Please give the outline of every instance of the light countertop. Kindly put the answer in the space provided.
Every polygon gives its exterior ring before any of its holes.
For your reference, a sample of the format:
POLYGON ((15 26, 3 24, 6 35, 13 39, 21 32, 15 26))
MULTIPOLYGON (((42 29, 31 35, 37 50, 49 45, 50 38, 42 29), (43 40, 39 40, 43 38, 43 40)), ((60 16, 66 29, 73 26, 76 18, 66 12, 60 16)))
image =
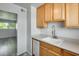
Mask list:
POLYGON ((44 34, 40 34, 38 35, 33 35, 32 38, 36 38, 34 39, 45 42, 59 47, 70 51, 75 53, 79 54, 79 43, 77 43, 72 40, 62 38, 60 39, 65 40, 61 43, 63 44, 52 43, 54 42, 48 42, 41 39, 45 38, 50 36, 44 34))

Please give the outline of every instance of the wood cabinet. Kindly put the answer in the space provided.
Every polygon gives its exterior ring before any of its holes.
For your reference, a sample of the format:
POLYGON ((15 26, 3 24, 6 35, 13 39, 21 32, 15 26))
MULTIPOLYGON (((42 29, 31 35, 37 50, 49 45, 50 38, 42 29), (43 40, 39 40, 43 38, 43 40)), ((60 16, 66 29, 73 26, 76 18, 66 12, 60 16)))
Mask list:
POLYGON ((65 49, 59 47, 54 45, 49 44, 45 42, 39 41, 33 38, 32 39, 32 55, 39 56, 79 56, 79 54, 75 53, 65 49))
POLYGON ((47 50, 47 56, 60 56, 54 52, 50 50, 47 50))
POLYGON ((40 44, 40 56, 79 56, 79 54, 74 53, 70 51, 66 50, 62 48, 57 47, 57 46, 46 43, 41 41, 40 44))
POLYGON ((66 25, 65 23, 66 27, 71 27, 71 28, 75 27, 79 27, 79 5, 76 3, 68 3, 70 4, 66 4, 66 25))
POLYGON ((78 54, 71 52, 67 50, 64 50, 63 53, 64 56, 77 56, 78 54))
POLYGON ((44 47, 42 48, 40 48, 40 54, 41 56, 45 56, 46 55, 47 56, 60 56, 61 54, 61 49, 57 47, 44 42, 40 42, 40 47, 44 47), (45 55, 44 55, 44 54, 45 54, 45 55))
POLYGON ((47 23, 50 22, 56 22, 61 21, 65 21, 65 27, 74 28, 79 28, 79 4, 77 3, 66 3, 68 4, 62 3, 47 3, 43 5, 41 5, 41 6, 37 8, 37 27, 42 28, 47 27, 47 23))
POLYGON ((47 3, 45 4, 44 4, 37 8, 37 27, 39 28, 43 28, 47 27, 47 23, 49 22, 60 21, 64 21, 65 19, 65 4, 55 4, 51 3, 47 3))
POLYGON ((48 22, 60 21, 64 21, 65 19, 65 4, 63 3, 54 3, 56 4, 50 3, 46 3, 45 6, 45 21, 48 22))
POLYGON ((65 4, 63 3, 54 3, 54 21, 64 21, 65 19, 65 4))
POLYGON ((39 28, 43 28, 47 27, 47 23, 45 21, 45 5, 43 5, 37 8, 37 27, 39 28))
POLYGON ((47 48, 40 46, 40 56, 47 56, 47 48))
POLYGON ((52 6, 55 6, 51 3, 46 3, 45 6, 45 21, 48 22, 52 22, 53 20, 54 12, 53 11, 54 7, 52 6))

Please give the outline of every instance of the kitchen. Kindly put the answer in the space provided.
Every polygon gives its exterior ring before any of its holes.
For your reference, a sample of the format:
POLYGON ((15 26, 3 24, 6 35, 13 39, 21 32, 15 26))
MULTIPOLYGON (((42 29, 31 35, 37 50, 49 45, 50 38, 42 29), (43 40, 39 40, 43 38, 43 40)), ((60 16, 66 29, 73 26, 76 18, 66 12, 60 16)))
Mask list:
POLYGON ((79 57, 79 0, 1 0, 0 3, 0 58, 3 59, 35 59, 67 59, 78 59, 79 57))
MULTIPOLYGON (((79 34, 78 33, 79 33, 79 17, 78 16, 79 16, 79 10, 78 9, 79 9, 79 4, 78 3, 2 3, 2 4, 0 4, 0 14, 1 14, 0 16, 3 15, 2 17, 4 17, 5 19, 2 20, 5 23, 3 20, 7 20, 8 21, 9 20, 8 25, 10 22, 16 23, 16 26, 15 27, 9 27, 9 26, 7 26, 8 29, 5 29, 3 28, 3 29, 0 29, 0 45, 3 45, 3 46, 0 46, 0 56, 79 56, 79 46, 78 45, 79 45, 79 34), (14 16, 12 16, 14 19, 8 19, 8 20, 5 18, 5 14, 7 17, 8 15, 11 16, 11 15, 14 15, 14 16), (7 40, 7 39, 4 39, 4 38, 8 38, 11 37, 10 39, 7 40), (15 40, 12 37, 15 37, 15 40), (16 17, 16 13, 18 17, 16 17), (9 28, 13 28, 13 29, 9 29, 9 28), (14 20, 15 22, 13 22, 14 20), (7 42, 6 44, 5 42, 7 42), (8 53, 9 51, 10 53, 8 53), (13 20, 13 21, 10 20, 13 20), (11 39, 13 39, 11 40, 11 39), (8 46, 6 47, 6 46, 8 46), (8 47, 8 49, 7 48, 8 47), (1 14, 2 13, 2 14, 1 14), (3 39, 2 39, 3 38, 3 39)), ((0 28, 1 28, 1 25, 0 25, 0 28)), ((11 18, 11 17, 10 17, 11 18)), ((1 19, 2 19, 2 18, 1 19)), ((1 23, 0 24, 1 24, 1 23)))
POLYGON ((32 41, 29 43, 33 43, 29 46, 33 46, 30 49, 29 53, 32 53, 32 55, 39 56, 78 56, 79 54, 79 45, 78 47, 79 43, 79 34, 78 36, 79 30, 79 17, 78 19, 79 15, 78 16, 79 12, 79 4, 77 3, 33 3, 31 6, 31 31, 32 41), (31 50, 32 48, 32 52, 31 50))

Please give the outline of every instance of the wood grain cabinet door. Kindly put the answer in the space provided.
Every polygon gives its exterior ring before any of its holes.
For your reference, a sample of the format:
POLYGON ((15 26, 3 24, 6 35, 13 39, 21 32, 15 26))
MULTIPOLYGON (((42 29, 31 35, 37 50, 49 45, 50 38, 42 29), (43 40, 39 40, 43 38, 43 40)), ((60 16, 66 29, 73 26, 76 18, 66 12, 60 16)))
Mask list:
POLYGON ((62 56, 57 53, 51 50, 47 50, 47 56, 62 56))
POLYGON ((66 27, 78 27, 79 25, 79 18, 78 14, 79 14, 78 4, 76 3, 69 3, 71 4, 66 4, 66 25, 65 23, 66 27))
POLYGON ((57 47, 44 42, 40 42, 40 55, 43 56, 41 55, 48 56, 60 56, 61 54, 61 49, 57 47))
POLYGON ((45 21, 48 22, 52 22, 53 20, 53 4, 51 3, 46 3, 45 6, 45 21))
POLYGON ((47 22, 60 21, 64 21, 65 19, 65 4, 63 3, 59 4, 61 3, 54 3, 56 4, 50 3, 46 3, 45 6, 45 21, 47 22))
POLYGON ((64 57, 65 56, 79 56, 78 54, 65 50, 63 52, 64 57))
POLYGON ((54 3, 54 21, 64 21, 65 19, 65 4, 63 3, 54 3))
POLYGON ((47 56, 47 49, 44 47, 40 46, 40 56, 47 56))
POLYGON ((47 27, 47 23, 45 21, 45 5, 43 5, 37 8, 37 26, 38 28, 42 28, 47 27))

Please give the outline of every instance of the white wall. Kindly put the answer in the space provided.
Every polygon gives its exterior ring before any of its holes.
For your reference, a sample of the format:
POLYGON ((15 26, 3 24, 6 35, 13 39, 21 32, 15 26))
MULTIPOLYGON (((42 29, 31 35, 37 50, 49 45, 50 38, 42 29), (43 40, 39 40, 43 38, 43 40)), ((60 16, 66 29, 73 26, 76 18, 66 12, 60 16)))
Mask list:
POLYGON ((28 52, 30 55, 32 55, 32 35, 40 34, 40 30, 38 28, 36 28, 36 8, 32 6, 31 6, 31 8, 28 10, 29 12, 30 13, 28 17, 31 16, 30 18, 28 18, 29 21, 28 22, 27 24, 28 24, 28 31, 27 34, 30 34, 28 35, 28 42, 27 42, 28 44, 27 44, 27 50, 28 50, 28 52), (30 11, 32 11, 30 12, 30 11), (32 18, 30 19, 30 18, 32 18), (30 24, 32 24, 30 25, 30 24), (30 30, 30 29, 32 29, 30 30), (30 9, 31 9, 31 10, 30 9), (31 14, 31 15, 30 15, 31 14), (31 23, 30 22, 31 22, 31 23), (30 28, 31 27, 31 28, 30 28), (30 36, 31 35, 31 36, 30 36))
POLYGON ((18 5, 22 7, 27 8, 27 51, 31 56, 32 54, 32 46, 31 33, 31 3, 15 3, 18 5))
POLYGON ((17 25, 17 55, 21 54, 22 53, 27 51, 26 46, 27 48, 27 43, 26 45, 27 41, 27 34, 26 36, 27 32, 27 23, 26 19, 27 21, 26 16, 27 16, 26 13, 27 12, 25 8, 20 7, 14 4, 6 3, 1 3, 0 6, 0 10, 3 10, 15 13, 19 14, 18 15, 17 22, 18 20, 17 25), (21 12, 21 9, 24 9, 25 12, 21 12))
POLYGON ((31 51, 32 52, 31 46, 32 46, 31 33, 31 5, 29 3, 29 6, 27 8, 27 15, 28 13, 27 18, 27 40, 28 38, 27 43, 27 52, 31 55, 32 55, 31 51))
POLYGON ((36 23, 36 8, 35 7, 31 7, 31 35, 40 34, 40 29, 37 28, 36 23))
POLYGON ((17 15, 21 17, 18 18, 17 29, 17 41, 18 39, 17 44, 17 49, 18 47, 17 51, 18 55, 23 53, 26 52, 27 52, 27 19, 26 18, 27 14, 26 11, 27 13, 26 9, 25 12, 18 12, 21 14, 17 15))
MULTIPOLYGON (((36 8, 35 7, 31 6, 31 8, 30 8, 31 10, 29 10, 29 13, 31 13, 31 15, 29 14, 31 17, 28 20, 30 21, 28 22, 28 31, 27 34, 30 34, 28 35, 28 42, 27 42, 28 44, 27 44, 27 50, 28 50, 28 52, 29 54, 32 55, 32 35, 39 34, 40 33, 40 30, 36 28, 36 8), (30 26, 31 28, 29 28, 30 26), (30 23, 30 22, 32 22, 30 23), (31 11, 31 12, 30 12, 31 11), (30 19, 31 18, 31 19, 30 19), (31 29, 31 30, 30 30, 31 29)), ((28 16, 29 17, 29 16, 28 16)))

